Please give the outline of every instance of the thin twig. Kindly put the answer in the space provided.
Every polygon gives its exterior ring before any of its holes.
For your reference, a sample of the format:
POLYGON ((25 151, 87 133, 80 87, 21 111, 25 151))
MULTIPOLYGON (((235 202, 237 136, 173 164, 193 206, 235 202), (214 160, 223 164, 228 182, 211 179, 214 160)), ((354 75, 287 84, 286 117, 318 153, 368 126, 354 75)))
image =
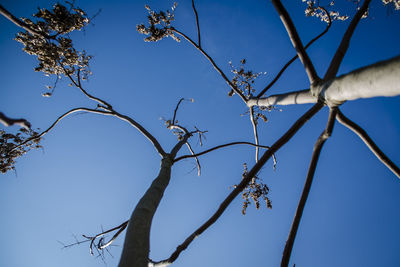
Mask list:
POLYGON ((93 247, 94 243, 98 238, 102 237, 108 233, 112 232, 118 229, 118 230, 113 236, 107 243, 103 244, 102 240, 97 243, 96 249, 101 250, 105 249, 106 248, 111 245, 116 238, 125 230, 128 224, 129 220, 127 220, 120 225, 118 226, 102 232, 92 237, 84 235, 81 235, 85 238, 91 241, 90 244, 89 248, 90 250, 90 254, 93 255, 93 247))
POLYGON ((174 124, 175 124, 176 115, 178 110, 179 106, 184 99, 185 98, 181 98, 178 102, 174 111, 173 119, 172 119, 171 123, 174 124))
POLYGON ((352 36, 360 20, 367 10, 371 0, 365 0, 362 6, 357 12, 353 18, 343 37, 341 42, 332 60, 324 77, 325 82, 326 81, 332 79, 335 77, 338 71, 342 61, 347 51, 352 36))
POLYGON ((385 154, 375 143, 369 136, 364 129, 348 118, 339 110, 336 119, 343 125, 358 135, 365 144, 378 159, 389 169, 399 178, 400 178, 400 168, 394 163, 385 154))
MULTIPOLYGON (((201 174, 201 166, 199 160, 197 156, 194 156, 195 158, 198 171, 198 176, 202 175, 201 174)), ((186 142, 186 144, 188 148, 192 155, 196 155, 195 154, 190 144, 188 143, 190 142, 186 142)))
POLYGON ((199 20, 197 11, 195 7, 194 0, 192 0, 192 7, 195 14, 196 20, 197 29, 198 37, 198 47, 202 48, 201 47, 201 40, 200 31, 199 20))
POLYGON ((205 56, 212 65, 214 68, 222 77, 228 84, 233 91, 237 94, 238 94, 241 99, 246 103, 247 99, 239 90, 227 77, 224 72, 223 72, 209 55, 199 46, 189 37, 185 34, 174 28, 171 28, 172 31, 179 35, 180 35, 190 43, 205 56))
POLYGON ((306 180, 300 200, 293 221, 290 231, 288 239, 285 246, 281 262, 281 267, 286 267, 288 266, 292 250, 295 239, 299 225, 303 212, 311 187, 319 157, 322 148, 325 142, 331 135, 335 121, 335 119, 337 112, 337 108, 332 108, 330 111, 328 120, 327 125, 325 129, 319 137, 315 143, 311 160, 306 180))
MULTIPOLYGON (((294 57, 287 62, 275 77, 255 98, 259 98, 263 96, 279 79, 284 72, 298 57, 297 53, 294 57)), ((329 14, 326 9, 322 7, 317 7, 320 9, 324 11, 327 15, 328 19, 328 23, 324 31, 314 38, 309 42, 307 44, 304 48, 305 50, 309 47, 316 41, 328 32, 332 24, 331 18, 329 14)))
POLYGON ((177 162, 183 159, 195 157, 197 157, 222 148, 234 145, 248 145, 262 148, 266 149, 270 149, 270 147, 268 146, 258 145, 253 143, 247 142, 232 142, 225 144, 216 146, 199 153, 190 155, 184 155, 179 157, 174 160, 174 162, 177 162))
POLYGON ((74 236, 76 240, 76 242, 71 244, 66 245, 60 241, 57 240, 57 242, 61 244, 63 246, 62 249, 71 248, 69 247, 75 246, 80 244, 89 242, 91 240, 77 240, 75 236, 74 236))
POLYGON ((285 8, 282 4, 280 0, 271 0, 280 17, 281 20, 284 25, 289 36, 293 46, 296 50, 298 56, 303 64, 310 82, 311 86, 320 80, 311 61, 307 53, 304 48, 300 38, 294 25, 290 17, 290 16, 285 8))
POLYGON ((252 124, 253 129, 253 133, 255 141, 256 147, 255 160, 257 163, 259 156, 259 141, 257 127, 257 122, 255 118, 254 117, 254 108, 252 107, 250 107, 249 110, 250 119, 252 124))
POLYGON ((62 64, 59 61, 59 65, 63 68, 65 74, 78 89, 86 96, 90 99, 95 101, 102 105, 103 106, 108 110, 110 111, 113 109, 111 105, 105 101, 90 94, 85 90, 83 88, 81 85, 80 76, 80 70, 77 71, 78 82, 75 81, 62 64))
POLYGON ((186 249, 191 243, 194 239, 200 235, 212 225, 216 222, 226 209, 242 190, 246 187, 249 182, 261 169, 267 161, 271 158, 273 154, 277 151, 291 139, 304 124, 311 118, 323 107, 323 103, 318 102, 294 123, 287 132, 278 139, 263 155, 260 159, 247 174, 229 195, 225 199, 220 205, 216 212, 202 225, 195 231, 182 243, 176 249, 171 255, 168 259, 157 262, 151 261, 154 266, 160 266, 163 264, 169 264, 175 261, 179 257, 180 253, 186 249))

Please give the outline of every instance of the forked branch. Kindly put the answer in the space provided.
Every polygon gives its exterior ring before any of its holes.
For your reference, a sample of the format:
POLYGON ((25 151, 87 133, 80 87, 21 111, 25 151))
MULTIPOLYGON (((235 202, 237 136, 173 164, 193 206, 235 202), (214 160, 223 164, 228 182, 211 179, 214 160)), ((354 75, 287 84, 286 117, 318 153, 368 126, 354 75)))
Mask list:
POLYGON ((129 124, 135 128, 149 140, 153 145, 160 155, 161 157, 165 157, 166 153, 160 144, 155 137, 148 132, 143 126, 128 116, 119 113, 113 110, 112 112, 105 112, 102 114, 107 115, 111 115, 116 117, 129 123, 129 124))
POLYGON ((394 163, 385 154, 375 143, 369 136, 364 129, 348 118, 339 110, 336 119, 343 125, 352 131, 360 137, 361 139, 376 157, 388 168, 399 178, 400 178, 400 168, 394 163))
POLYGON ((75 81, 71 75, 65 68, 62 64, 59 63, 59 65, 63 68, 64 72, 65 75, 69 78, 72 83, 76 87, 87 97, 92 100, 97 102, 101 105, 105 107, 106 109, 110 111, 112 110, 112 106, 108 103, 105 101, 90 94, 82 87, 81 83, 80 70, 77 71, 77 81, 75 81))
MULTIPOLYGON (((260 98, 261 97, 278 81, 281 76, 285 71, 298 57, 297 53, 296 55, 287 62, 275 77, 256 97, 256 98, 260 98)), ((307 43, 307 44, 304 48, 305 50, 309 47, 316 41, 320 38, 327 33, 330 28, 332 23, 331 18, 329 14, 326 9, 322 7, 317 7, 322 10, 326 13, 328 20, 327 25, 323 32, 322 32, 317 36, 307 43)))
POLYGON ((292 250, 295 239, 299 225, 303 212, 311 187, 315 172, 317 164, 319 159, 320 153, 325 142, 331 135, 335 121, 335 119, 337 112, 337 108, 332 108, 330 111, 328 120, 327 125, 325 129, 319 137, 315 143, 311 160, 306 180, 300 200, 293 221, 289 235, 288 239, 285 246, 281 262, 281 267, 286 267, 288 266, 292 250))
POLYGON ((98 250, 102 250, 106 248, 111 245, 114 241, 126 228, 128 224, 129 220, 127 220, 120 225, 118 226, 102 232, 93 236, 91 236, 81 235, 88 240, 90 240, 90 244, 89 248, 91 256, 92 255, 94 255, 93 250, 94 245, 98 250), (104 240, 103 236, 104 236, 109 233, 115 231, 117 231, 116 232, 108 242, 104 242, 104 240))
MULTIPOLYGON (((179 256, 191 243, 194 239, 200 235, 212 225, 216 222, 226 209, 237 196, 246 186, 250 181, 261 169, 265 164, 273 155, 275 153, 293 137, 301 127, 323 107, 323 103, 318 102, 294 123, 285 134, 280 137, 263 155, 260 159, 247 174, 229 195, 225 199, 220 205, 216 212, 202 225, 195 231, 182 243, 175 250, 168 259, 157 262, 151 261, 152 266, 165 266, 174 262, 179 256)), ((179 157, 182 158, 187 158, 191 156, 179 157)), ((175 161, 179 159, 178 157, 175 161)))
POLYGON ((212 57, 207 54, 200 46, 195 43, 192 39, 182 32, 174 28, 171 28, 172 31, 181 36, 191 44, 204 55, 214 68, 222 77, 228 84, 233 91, 237 94, 238 94, 241 99, 246 103, 247 100, 243 93, 239 91, 237 87, 230 81, 226 75, 218 66, 212 58, 212 57))

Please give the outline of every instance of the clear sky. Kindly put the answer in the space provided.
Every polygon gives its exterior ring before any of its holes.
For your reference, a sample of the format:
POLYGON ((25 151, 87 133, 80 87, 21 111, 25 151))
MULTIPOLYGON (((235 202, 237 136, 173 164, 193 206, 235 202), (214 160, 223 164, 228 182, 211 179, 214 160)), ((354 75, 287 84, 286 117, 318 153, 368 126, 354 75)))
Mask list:
MULTIPOLYGON (((16 171, 0 176, 0 203, 1 219, 0 266, 14 267, 81 266, 103 266, 101 259, 91 256, 87 244, 64 249, 58 241, 67 244, 75 242, 74 236, 91 235, 118 225, 128 219, 136 203, 158 172, 160 162, 157 152, 145 138, 124 122, 114 118, 90 114, 79 114, 66 119, 42 140, 43 150, 32 151, 17 161, 16 171)), ((178 121, 189 128, 196 127, 207 132, 205 145, 201 148, 195 138, 191 142, 196 152, 219 144, 234 141, 253 141, 251 125, 242 102, 237 97, 227 98, 229 88, 202 55, 186 42, 177 43, 169 38, 156 43, 145 43, 135 29, 136 25, 146 21, 145 3, 157 10, 171 8, 173 1, 92 1, 82 0, 75 3, 92 16, 102 9, 85 31, 71 34, 77 48, 82 48, 94 57, 91 63, 93 74, 84 86, 91 93, 110 102, 117 111, 130 116, 142 124, 169 150, 176 143, 176 137, 166 129, 160 117, 171 119, 177 101, 182 97, 193 98, 195 103, 184 102, 178 113, 178 121)), ((400 236, 400 180, 381 164, 355 135, 338 123, 322 152, 316 175, 295 243, 291 261, 300 267, 400 266, 399 240, 400 236)), ((209 267, 278 266, 305 178, 314 142, 325 126, 328 113, 325 109, 308 123, 289 143, 276 154, 278 162, 274 172, 271 162, 267 163, 259 175, 271 189, 272 210, 267 209, 263 203, 258 211, 252 203, 244 217, 241 213, 242 200, 238 197, 219 220, 182 253, 173 266, 209 267)), ((295 53, 277 14, 269 1, 202 0, 196 2, 200 20, 203 47, 226 73, 231 75, 229 61, 237 65, 245 57, 250 70, 268 73, 256 80, 256 89, 260 90, 295 53)), ((158 260, 167 258, 179 244, 212 214, 234 185, 240 182, 244 161, 251 167, 254 163, 254 148, 239 146, 217 151, 201 157, 202 175, 198 178, 193 159, 180 162, 173 167, 171 183, 154 218, 151 239, 151 259, 158 260)), ((11 117, 25 117, 36 128, 46 129, 59 115, 74 107, 96 107, 75 88, 69 87, 67 80, 60 80, 51 99, 40 96, 55 79, 33 71, 37 63, 35 58, 22 52, 21 45, 12 39, 20 29, 0 16, 0 37, 1 79, 0 110, 11 117)), ((369 18, 361 21, 339 72, 344 73, 400 54, 400 13, 391 12, 378 1, 373 1, 369 18)), ((351 101, 342 106, 342 112, 361 125, 394 162, 400 164, 400 97, 351 101)), ((269 121, 260 127, 260 144, 271 145, 310 105, 281 107, 267 114, 269 121)), ((323 75, 349 21, 335 23, 328 34, 310 48, 309 52, 319 74, 323 75)), ((325 25, 314 18, 305 18, 304 5, 300 0, 282 1, 292 16, 304 43, 324 29, 325 25)), ((270 92, 275 93, 308 88, 308 80, 301 65, 297 60, 270 92)), ((52 1, 0 0, 1 4, 17 17, 30 17, 38 6, 50 8, 52 1)), ((178 2, 175 27, 196 39, 195 23, 190 0, 178 2)), ((105 259, 106 266, 117 266, 123 240, 121 235, 105 259)), ((351 14, 352 2, 343 1, 345 12, 351 14)))

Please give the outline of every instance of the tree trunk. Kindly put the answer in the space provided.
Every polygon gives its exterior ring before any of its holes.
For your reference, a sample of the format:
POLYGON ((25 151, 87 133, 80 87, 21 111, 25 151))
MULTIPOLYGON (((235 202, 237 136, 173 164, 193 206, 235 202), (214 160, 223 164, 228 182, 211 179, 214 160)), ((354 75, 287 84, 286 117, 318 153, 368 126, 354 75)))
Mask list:
POLYGON ((151 185, 135 207, 128 224, 127 230, 122 253, 119 265, 119 267, 147 267, 149 262, 150 240, 150 230, 153 217, 162 198, 165 190, 169 183, 171 175, 172 160, 167 157, 162 159, 160 171, 158 175, 154 180, 151 185))

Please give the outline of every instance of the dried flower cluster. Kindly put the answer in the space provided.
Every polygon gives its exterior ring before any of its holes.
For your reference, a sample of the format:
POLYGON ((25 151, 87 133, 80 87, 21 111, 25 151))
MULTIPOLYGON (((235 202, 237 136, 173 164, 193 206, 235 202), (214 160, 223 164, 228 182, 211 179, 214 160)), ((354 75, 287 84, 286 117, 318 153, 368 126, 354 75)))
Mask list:
POLYGON ((382 1, 385 5, 389 4, 393 4, 395 9, 396 10, 400 10, 400 0, 382 0, 382 1))
POLYGON ((91 57, 87 55, 85 51, 77 51, 73 46, 72 41, 67 34, 75 30, 80 30, 90 22, 85 12, 78 8, 74 7, 72 3, 66 2, 70 5, 70 9, 58 3, 54 5, 52 10, 45 9, 41 9, 33 16, 37 18, 36 23, 26 18, 22 19, 25 24, 38 34, 32 34, 27 31, 18 33, 15 40, 23 44, 24 46, 23 50, 31 55, 37 55, 40 64, 34 70, 43 72, 47 75, 54 74, 58 76, 61 74, 68 75, 77 75, 78 70, 81 73, 83 78, 87 78, 91 73, 89 69, 89 61, 91 57))
MULTIPOLYGON (((311 16, 316 17, 327 23, 331 20, 331 21, 336 20, 342 21, 346 20, 350 17, 346 15, 342 15, 337 11, 333 10, 329 10, 335 5, 335 0, 330 0, 328 4, 324 6, 321 4, 319 0, 302 0, 302 2, 306 2, 307 7, 305 11, 306 16, 311 16)), ((389 4, 393 6, 395 10, 400 10, 400 0, 382 0, 383 5, 389 5, 389 4)), ((353 0, 352 2, 356 4, 359 9, 360 0, 353 0)), ((368 11, 363 15, 363 19, 364 18, 368 17, 368 11)))
MULTIPOLYGON (((231 61, 229 63, 231 67, 231 71, 234 75, 233 79, 231 81, 234 86, 242 93, 248 97, 252 97, 255 90, 253 86, 255 79, 261 75, 266 74, 266 72, 263 72, 255 73, 251 71, 246 71, 244 67, 246 63, 246 59, 242 59, 239 64, 241 64, 239 69, 236 69, 233 65, 231 61)), ((232 96, 234 93, 233 89, 228 94, 228 96, 232 96)))
MULTIPOLYGON (((242 214, 245 215, 246 213, 247 208, 251 203, 250 198, 252 199, 255 204, 257 210, 258 209, 260 208, 260 198, 262 198, 266 203, 267 208, 272 208, 272 204, 270 199, 268 197, 269 189, 267 185, 263 183, 259 177, 255 176, 251 179, 251 180, 249 184, 245 187, 242 193, 242 197, 244 201, 242 207, 242 214)), ((248 171, 247 164, 245 163, 243 164, 244 170, 242 176, 243 178, 247 175, 248 171)))
POLYGON ((318 18, 322 21, 327 22, 325 23, 330 23, 330 21, 337 20, 342 21, 346 20, 350 17, 346 15, 340 15, 338 11, 334 11, 334 10, 327 11, 328 8, 334 6, 335 2, 334 1, 330 1, 330 3, 325 7, 320 6, 320 4, 318 0, 302 0, 302 2, 306 2, 307 6, 305 10, 306 17, 307 16, 312 16, 318 18))
POLYGON ((254 118, 255 118, 254 122, 257 126, 258 122, 258 121, 260 118, 263 122, 267 122, 268 120, 268 119, 264 113, 266 110, 270 111, 275 107, 271 106, 267 107, 259 106, 261 107, 256 106, 254 108, 253 106, 254 118))
POLYGON ((162 11, 156 12, 150 9, 149 5, 145 5, 145 7, 148 11, 149 15, 148 16, 148 22, 149 26, 146 27, 144 24, 137 25, 137 31, 142 34, 150 35, 144 39, 147 42, 156 42, 163 39, 165 37, 170 37, 176 41, 180 43, 180 38, 175 35, 171 23, 174 19, 174 11, 178 5, 175 2, 171 9, 171 11, 167 10, 166 12, 162 11))
POLYGON ((39 143, 41 139, 39 138, 35 138, 38 134, 38 133, 30 129, 21 128, 16 134, 7 133, 0 129, 0 172, 5 173, 10 170, 15 170, 15 160, 26 153, 30 150, 34 148, 40 148, 39 143))

